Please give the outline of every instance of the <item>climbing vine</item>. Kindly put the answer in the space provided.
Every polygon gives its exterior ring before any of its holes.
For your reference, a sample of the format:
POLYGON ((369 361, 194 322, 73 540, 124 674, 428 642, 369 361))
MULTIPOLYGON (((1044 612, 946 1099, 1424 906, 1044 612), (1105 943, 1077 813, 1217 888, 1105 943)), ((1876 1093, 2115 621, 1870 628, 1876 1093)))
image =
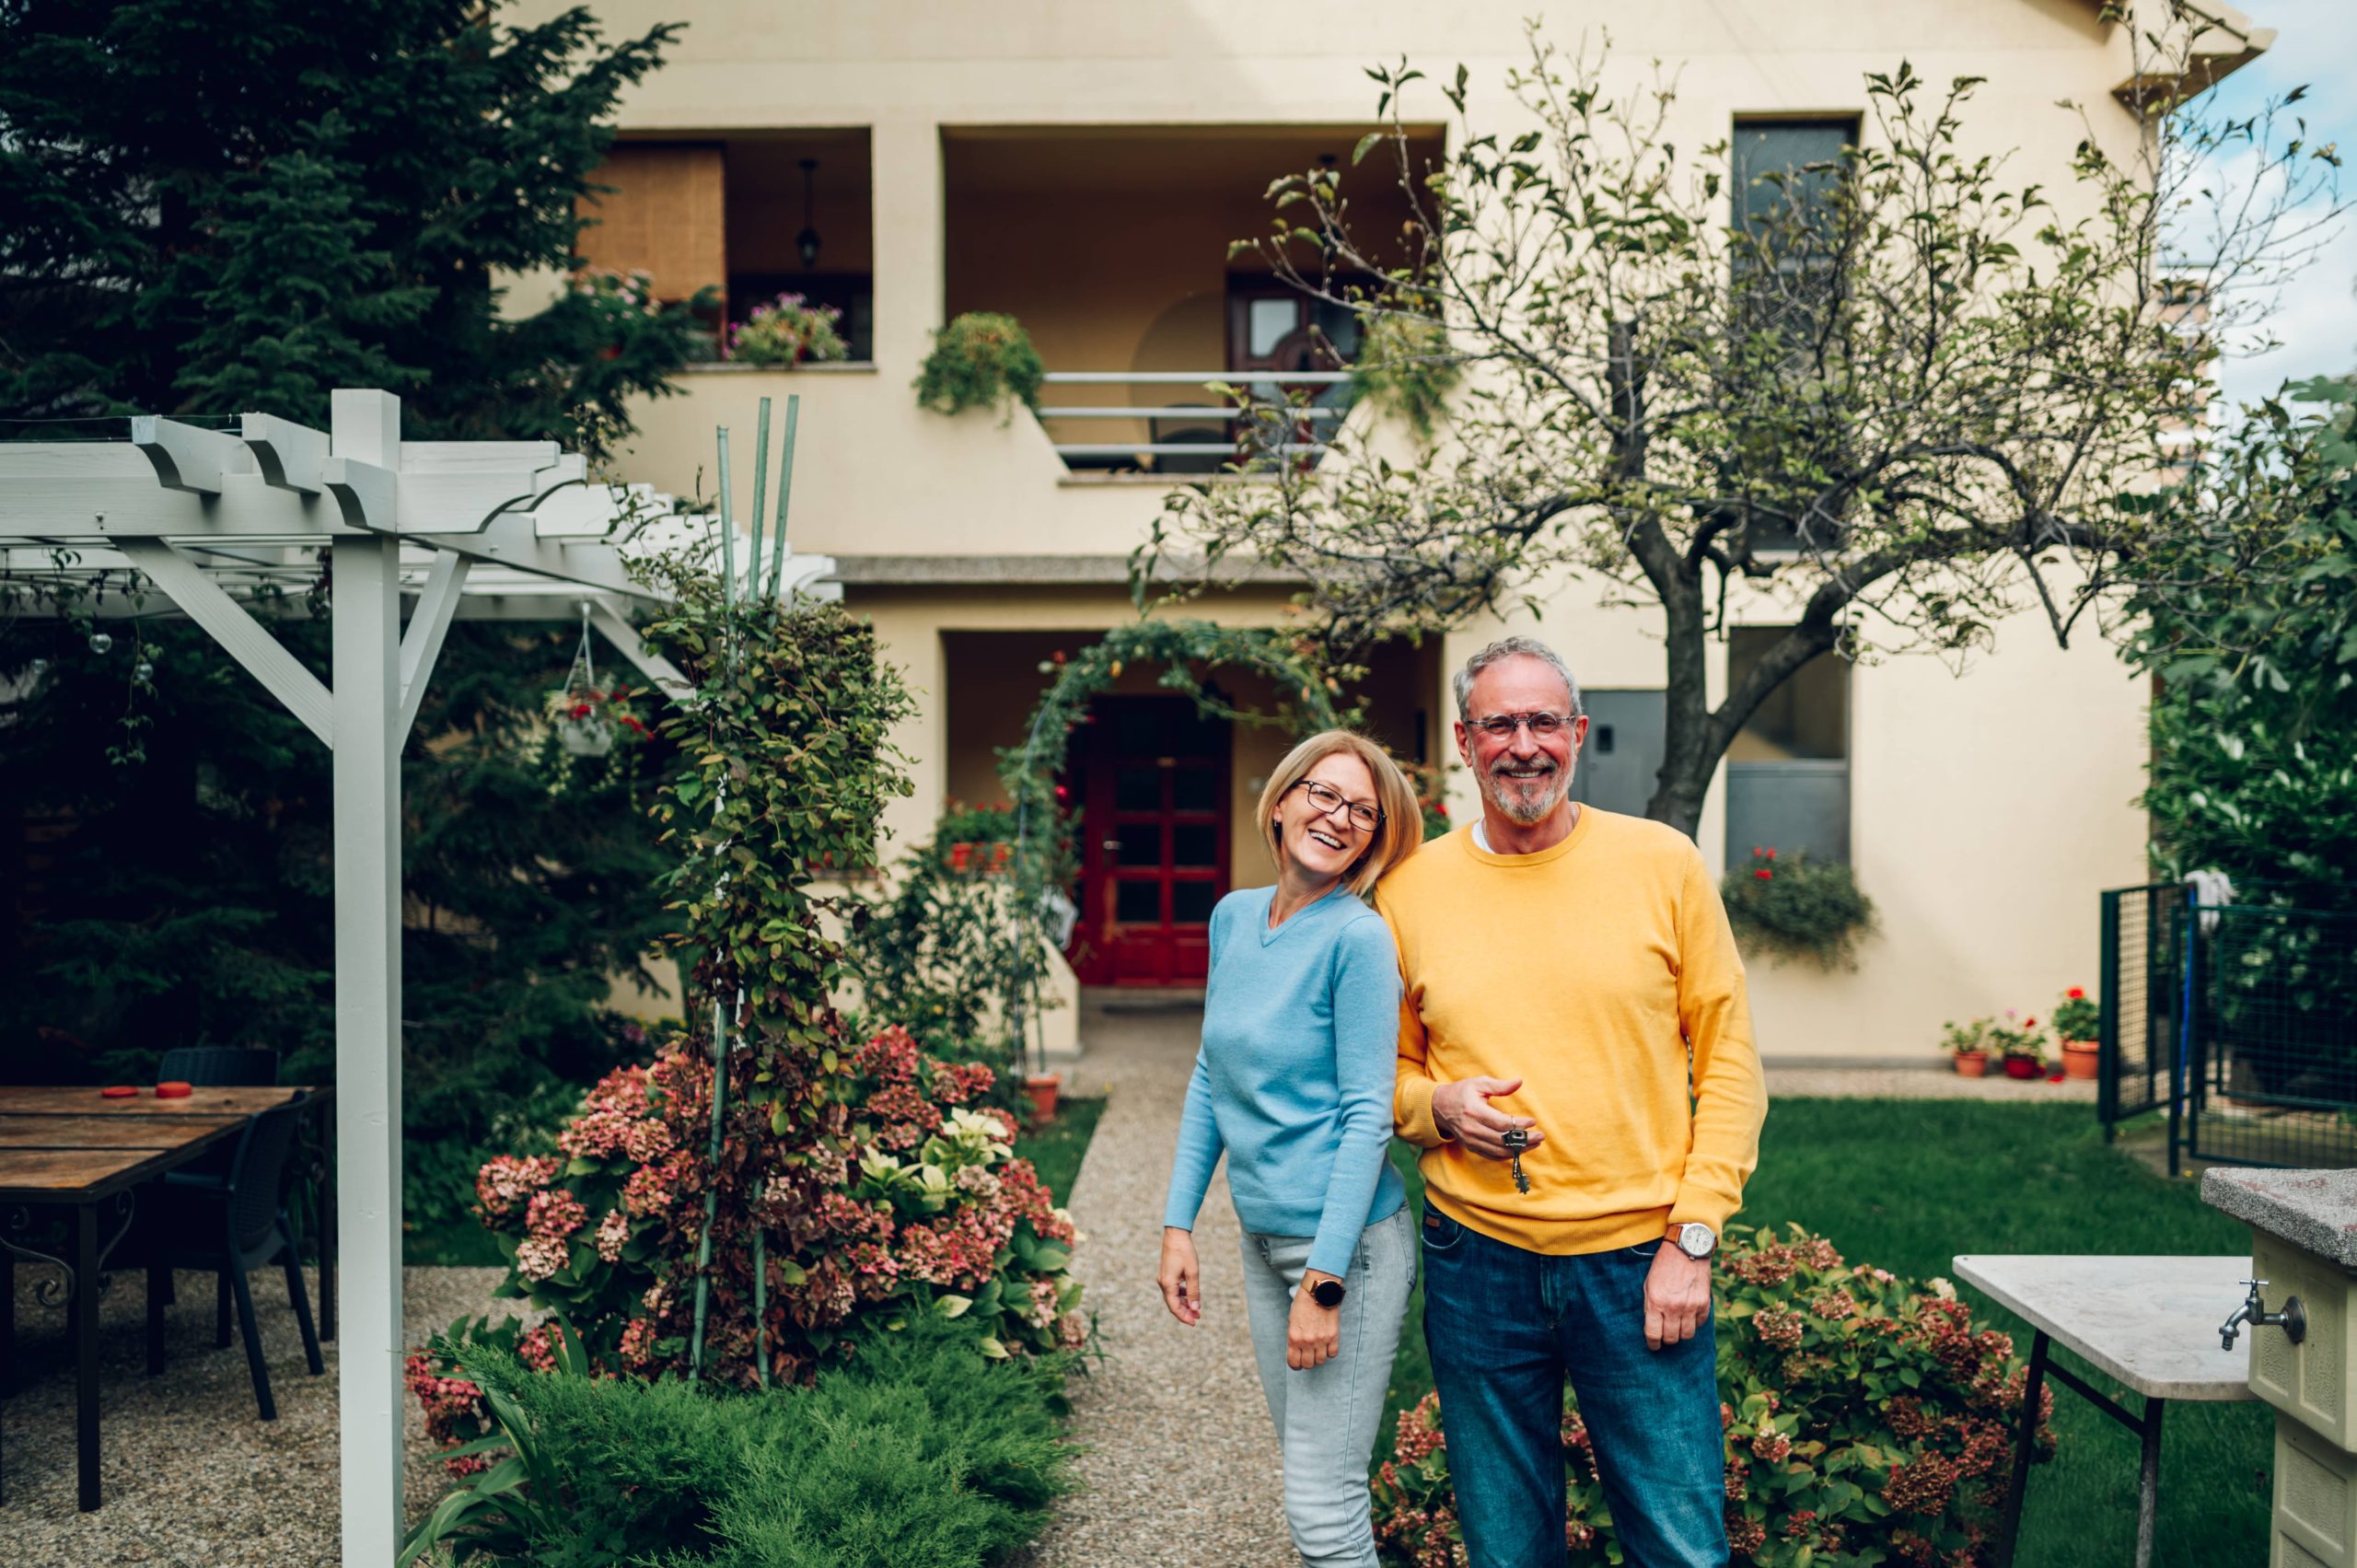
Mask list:
POLYGON ((1036 1019, 1046 963, 1040 942, 1078 871, 1071 817, 1058 793, 1057 778, 1063 769, 1072 733, 1087 721, 1090 700, 1110 689, 1129 666, 1160 663, 1162 687, 1190 698, 1210 716, 1259 726, 1282 725, 1299 736, 1355 722, 1355 711, 1337 708, 1341 679, 1320 664, 1310 645, 1275 629, 1227 627, 1195 619, 1156 619, 1120 626, 1075 655, 1043 662, 1040 672, 1052 678, 1017 745, 1001 750, 1001 778, 1015 819, 1014 847, 1007 872, 1013 880, 1015 922, 1008 936, 1016 957, 1002 969, 1012 977, 1001 1003, 1012 1050, 1019 1053, 1036 1019), (1248 668, 1269 679, 1278 697, 1273 713, 1238 709, 1204 684, 1211 669, 1222 667, 1248 668))

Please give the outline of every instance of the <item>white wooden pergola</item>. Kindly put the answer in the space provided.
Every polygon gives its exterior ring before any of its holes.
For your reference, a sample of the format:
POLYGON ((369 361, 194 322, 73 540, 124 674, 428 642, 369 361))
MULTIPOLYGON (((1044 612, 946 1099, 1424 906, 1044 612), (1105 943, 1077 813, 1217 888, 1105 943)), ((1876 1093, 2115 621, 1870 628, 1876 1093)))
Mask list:
MULTIPOLYGON (((401 753, 451 621, 461 618, 573 620, 585 614, 647 679, 676 696, 688 691, 677 671, 641 645, 625 611, 648 597, 626 568, 633 551, 674 546, 689 528, 665 496, 591 481, 586 459, 550 442, 403 442, 399 399, 380 390, 335 390, 327 433, 267 414, 243 414, 235 433, 148 416, 132 418, 127 440, 0 444, 0 586, 17 588, 20 613, 42 614, 45 588, 75 590, 78 611, 110 618, 175 611, 200 624, 332 752, 336 1019, 335 1184, 344 1304, 339 1354, 343 1562, 350 1568, 391 1564, 402 1533, 401 753), (295 587, 317 577, 322 550, 331 575, 331 673, 325 685, 284 648, 242 602, 269 587, 295 587)), ((841 597, 826 557, 789 557, 780 587, 809 597, 841 597)))

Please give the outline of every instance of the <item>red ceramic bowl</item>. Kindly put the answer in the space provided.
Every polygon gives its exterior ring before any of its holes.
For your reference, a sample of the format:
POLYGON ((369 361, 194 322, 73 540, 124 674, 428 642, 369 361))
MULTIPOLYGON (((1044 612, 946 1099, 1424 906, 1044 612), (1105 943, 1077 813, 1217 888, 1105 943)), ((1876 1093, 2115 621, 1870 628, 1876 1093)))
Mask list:
POLYGON ((192 1086, 187 1082, 173 1081, 159 1083, 156 1086, 155 1093, 157 1098, 189 1098, 192 1093, 192 1086))

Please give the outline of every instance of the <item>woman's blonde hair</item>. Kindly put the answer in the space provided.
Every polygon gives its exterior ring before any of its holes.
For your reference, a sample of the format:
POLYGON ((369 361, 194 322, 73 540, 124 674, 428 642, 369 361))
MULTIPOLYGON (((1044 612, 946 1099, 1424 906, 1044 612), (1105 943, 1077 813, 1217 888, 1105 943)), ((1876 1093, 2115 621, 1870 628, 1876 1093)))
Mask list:
POLYGON ((1316 734, 1295 745, 1271 774, 1258 804, 1259 823, 1273 861, 1282 868, 1285 854, 1275 822, 1280 801, 1324 759, 1341 752, 1361 761, 1375 784, 1376 804, 1384 818, 1371 836, 1368 846, 1344 877, 1351 892, 1364 899, 1383 877, 1414 852, 1422 842, 1422 818, 1415 792, 1400 768, 1384 749, 1367 738, 1348 730, 1335 729, 1316 734))

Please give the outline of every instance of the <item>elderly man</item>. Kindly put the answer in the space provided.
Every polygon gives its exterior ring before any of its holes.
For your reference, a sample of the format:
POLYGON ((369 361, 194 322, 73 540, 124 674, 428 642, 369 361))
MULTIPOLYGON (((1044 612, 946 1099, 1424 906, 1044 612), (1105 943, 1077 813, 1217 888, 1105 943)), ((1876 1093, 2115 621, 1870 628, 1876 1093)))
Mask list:
POLYGON ((1717 889, 1694 843, 1668 826, 1572 803, 1568 792, 1588 723, 1571 671, 1544 643, 1515 636, 1483 648, 1455 679, 1457 746, 1482 792, 1480 820, 1428 844, 1378 887, 1378 906, 1397 936, 1405 984, 1394 1115, 1400 1134, 1422 1147, 1425 1325, 1465 1541, 1473 1568, 1532 1568, 1566 1560, 1566 1485, 1560 1432, 1563 1379, 1571 1378, 1627 1562, 1643 1568, 1724 1563, 1722 1432, 1709 1296, 1713 1249, 1755 1165, 1765 1099, 1738 958, 1717 889))

